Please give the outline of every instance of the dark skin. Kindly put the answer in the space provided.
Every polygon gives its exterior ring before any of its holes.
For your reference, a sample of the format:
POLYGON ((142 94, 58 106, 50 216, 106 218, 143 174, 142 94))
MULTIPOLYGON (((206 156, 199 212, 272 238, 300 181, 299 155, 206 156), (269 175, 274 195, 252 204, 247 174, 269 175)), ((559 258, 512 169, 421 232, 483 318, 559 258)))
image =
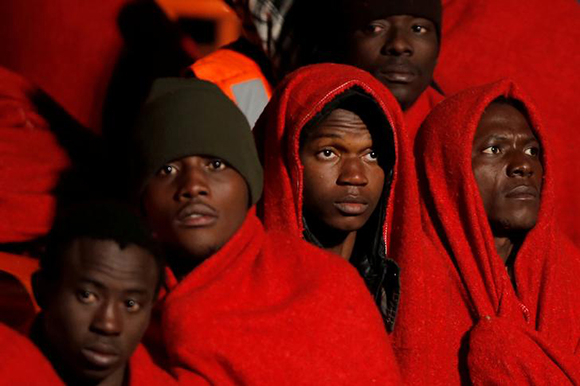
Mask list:
POLYGON ((145 249, 131 244, 122 249, 115 241, 82 238, 73 240, 63 253, 58 277, 48 277, 42 272, 36 273, 33 280, 35 296, 42 309, 36 342, 51 362, 63 380, 68 384, 118 386, 126 383, 128 361, 139 343, 148 326, 160 273, 153 255, 145 249))
POLYGON ((304 168, 303 212, 314 234, 327 250, 334 252, 346 259, 350 259, 356 239, 357 231, 364 226, 377 206, 382 194, 385 176, 383 169, 380 165, 378 155, 373 148, 373 140, 367 126, 355 113, 341 109, 336 109, 325 119, 309 131, 300 150, 300 159, 304 168))
POLYGON ((541 198, 543 168, 540 155, 541 147, 525 116, 514 107, 506 104, 492 103, 485 111, 480 121, 473 141, 472 160, 472 167, 494 238, 497 252, 509 268, 520 244, 528 231, 534 227, 537 221, 541 198))
POLYGON ((143 202, 147 218, 157 237, 165 246, 168 251, 168 262, 178 278, 182 278, 207 258, 217 252, 234 234, 240 227, 245 219, 249 206, 249 194, 247 185, 243 177, 219 158, 200 156, 188 156, 163 165, 155 176, 148 182, 144 194, 143 202))
POLYGON ((428 19, 418 18, 411 15, 396 15, 372 21, 362 28, 355 29, 350 35, 347 44, 346 63, 368 71, 391 91, 404 111, 411 107, 423 92, 431 83, 439 52, 439 45, 435 25, 428 19))

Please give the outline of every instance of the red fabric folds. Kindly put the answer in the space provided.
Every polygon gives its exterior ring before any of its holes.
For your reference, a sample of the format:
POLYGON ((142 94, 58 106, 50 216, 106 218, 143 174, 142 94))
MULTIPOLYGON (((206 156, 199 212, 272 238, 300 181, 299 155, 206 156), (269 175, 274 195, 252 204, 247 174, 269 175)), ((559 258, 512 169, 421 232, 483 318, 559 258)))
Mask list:
POLYGON ((444 96, 437 91, 432 87, 428 87, 419 97, 411 107, 404 112, 404 118, 409 137, 414 140, 419 129, 424 120, 430 112, 438 103, 444 99, 444 96))
POLYGON ((47 121, 37 112, 32 100, 33 96, 39 91, 19 76, 0 67, 0 216, 3 220, 0 225, 0 243, 27 241, 43 235, 50 229, 56 208, 56 198, 52 192, 57 185, 60 175, 72 165, 66 151, 58 142, 47 121))
MULTIPOLYGON (((579 291, 580 255, 561 233, 554 215, 555 206, 553 149, 533 105, 513 82, 505 80, 457 93, 437 106, 426 120, 417 138, 417 148, 419 177, 424 179, 422 209, 425 231, 438 248, 430 253, 429 264, 417 265, 415 275, 423 275, 430 280, 430 286, 406 288, 410 291, 421 291, 426 307, 417 310, 416 320, 428 317, 427 327, 431 335, 424 348, 424 353, 418 353, 434 377, 446 384, 457 383, 468 375, 474 384, 561 384, 565 382, 580 383, 580 363, 575 355, 580 335, 578 295, 579 291), (492 234, 472 170, 471 157, 473 138, 484 109, 499 95, 523 101, 527 109, 531 125, 542 145, 544 174, 540 211, 537 224, 527 235, 516 257, 514 268, 516 291, 512 285, 503 262, 496 252, 492 234), (426 363, 438 356, 442 362, 435 365, 426 363)), ((420 371, 420 359, 415 368, 402 367, 402 371, 420 371)), ((416 328, 412 323, 404 329, 416 328)))
POLYGON ((282 385, 315 384, 350 385, 357 384, 396 384, 398 373, 390 360, 393 355, 379 315, 362 281, 348 263, 335 256, 325 253, 303 241, 282 233, 265 233, 252 208, 248 214, 244 224, 227 244, 178 283, 170 274, 168 281, 168 294, 160 306, 161 330, 170 368, 180 382, 192 384, 273 384, 282 385))
MULTIPOLYGON (((0 323, 0 384, 5 385, 21 385, 40 386, 48 385, 55 386, 64 384, 49 361, 29 338, 0 323)), ((155 365, 144 347, 140 344, 130 359, 129 370, 129 385, 142 386, 163 386, 176 384, 175 380, 167 373, 155 365)))
POLYGON ((37 386, 52 385, 56 386, 64 384, 53 369, 51 364, 34 344, 31 340, 1 323, 0 324, 0 383, 3 385, 24 385, 37 386))

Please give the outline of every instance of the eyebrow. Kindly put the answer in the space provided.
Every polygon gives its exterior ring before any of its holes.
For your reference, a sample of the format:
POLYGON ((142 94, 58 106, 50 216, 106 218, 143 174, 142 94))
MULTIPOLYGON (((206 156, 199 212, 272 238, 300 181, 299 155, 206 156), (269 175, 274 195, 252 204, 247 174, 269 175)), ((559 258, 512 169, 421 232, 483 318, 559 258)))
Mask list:
MULTIPOLYGON (((81 277, 80 281, 82 282, 91 284, 100 289, 105 289, 105 285, 93 279, 92 279, 85 277, 81 277)), ((139 295, 147 294, 148 290, 149 289, 143 288, 133 288, 122 291, 126 294, 141 294, 139 295)))
POLYGON ((124 293, 127 294, 133 294, 144 295, 148 293, 148 291, 149 290, 140 288, 141 289, 133 289, 125 290, 124 293))
POLYGON ((101 283, 93 279, 91 279, 86 277, 82 277, 81 276, 80 281, 86 283, 91 284, 98 288, 103 289, 105 286, 101 283))
POLYGON ((310 135, 310 139, 330 138, 335 138, 342 139, 343 137, 343 136, 338 134, 332 133, 327 133, 324 132, 320 133, 314 133, 310 135))

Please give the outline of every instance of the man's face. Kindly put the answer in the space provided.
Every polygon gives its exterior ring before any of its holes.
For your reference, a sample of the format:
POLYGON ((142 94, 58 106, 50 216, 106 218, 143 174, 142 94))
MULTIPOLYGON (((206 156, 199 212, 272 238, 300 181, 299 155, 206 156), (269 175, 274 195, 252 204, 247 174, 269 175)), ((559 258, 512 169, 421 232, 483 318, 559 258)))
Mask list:
POLYGON ((313 216, 331 229, 349 232, 358 230, 366 223, 379 202, 383 189, 385 173, 379 163, 379 153, 373 148, 373 140, 367 127, 357 114, 341 109, 336 109, 324 120, 308 132, 300 151, 300 158, 304 168, 303 210, 307 216, 313 216))
POLYGON ((195 262, 200 262, 212 255, 230 239, 243 223, 248 210, 249 197, 248 188, 244 179, 238 172, 220 159, 201 156, 188 156, 162 166, 156 175, 149 181, 144 194, 144 205, 147 218, 160 240, 166 245, 188 256, 195 262))
POLYGON ((350 35, 347 46, 346 62, 369 72, 386 86, 397 99, 403 110, 409 109, 431 82, 439 51, 435 25, 429 20, 408 15, 396 15, 373 21, 366 26, 356 30, 350 35))
POLYGON ((522 230, 529 230, 536 224, 540 203, 543 173, 543 169, 540 157, 540 146, 525 116, 515 108, 509 105, 493 103, 485 111, 479 123, 473 143, 472 156, 472 168, 491 227, 495 234, 505 231, 522 230))
POLYGON ((140 341, 148 325, 160 272, 153 256, 141 247, 131 244, 122 249, 115 241, 81 238, 72 241, 61 257, 62 265, 57 282, 44 284, 46 303, 43 307, 42 329, 45 340, 58 363, 58 367, 74 380, 80 382, 96 381, 113 378, 123 380, 126 364, 140 341))

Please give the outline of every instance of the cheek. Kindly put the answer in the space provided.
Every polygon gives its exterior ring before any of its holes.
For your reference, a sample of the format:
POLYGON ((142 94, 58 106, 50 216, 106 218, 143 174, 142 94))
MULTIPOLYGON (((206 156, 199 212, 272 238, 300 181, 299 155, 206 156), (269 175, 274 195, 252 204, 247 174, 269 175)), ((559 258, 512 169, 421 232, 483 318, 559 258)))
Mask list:
POLYGON ((332 190, 335 186, 336 182, 336 177, 331 167, 326 167, 319 164, 310 164, 304 165, 303 184, 303 199, 305 204, 314 203, 320 201, 324 201, 327 197, 331 196, 332 190))
POLYGON ((162 221, 169 213, 168 209, 170 206, 172 200, 168 199, 169 194, 162 189, 157 188, 147 189, 144 195, 143 201, 143 205, 147 219, 150 221, 150 226, 151 224, 154 228, 157 223, 162 221))
POLYGON ((438 54, 438 50, 437 46, 430 42, 421 41, 415 44, 416 50, 416 54, 415 54, 424 73, 427 75, 431 74, 434 70, 437 63, 438 54))
POLYGON ((493 169, 485 167, 481 167, 479 168, 474 168, 474 175, 481 198, 485 209, 487 214, 489 215, 496 203, 496 198, 497 184, 498 182, 496 177, 498 172, 493 169))
POLYGON ((355 38, 350 41, 347 60, 350 64, 367 69, 373 67, 376 59, 379 55, 382 44, 379 38, 355 38))
POLYGON ((233 180, 220 181, 219 183, 215 183, 211 190, 214 195, 215 201, 213 203, 219 211, 226 214, 230 220, 227 222, 231 227, 236 229, 244 220, 248 210, 249 202, 249 189, 246 184, 245 180, 241 177, 236 176, 233 180))
POLYGON ((369 188, 371 192, 374 201, 376 205, 380 199, 383 192, 384 187, 385 177, 384 170, 380 166, 376 165, 369 170, 369 188))
POLYGON ((90 312, 90 308, 79 303, 73 295, 68 296, 62 296, 55 298, 53 303, 49 307, 51 308, 45 312, 46 318, 46 326, 49 334, 57 340, 56 344, 65 344, 70 347, 74 346, 81 342, 84 335, 88 329, 91 317, 90 312))
POLYGON ((134 350, 140 342, 149 324, 150 319, 151 309, 149 308, 141 311, 139 315, 132 316, 128 316, 124 324, 126 327, 124 336, 125 340, 125 344, 127 355, 134 350))

